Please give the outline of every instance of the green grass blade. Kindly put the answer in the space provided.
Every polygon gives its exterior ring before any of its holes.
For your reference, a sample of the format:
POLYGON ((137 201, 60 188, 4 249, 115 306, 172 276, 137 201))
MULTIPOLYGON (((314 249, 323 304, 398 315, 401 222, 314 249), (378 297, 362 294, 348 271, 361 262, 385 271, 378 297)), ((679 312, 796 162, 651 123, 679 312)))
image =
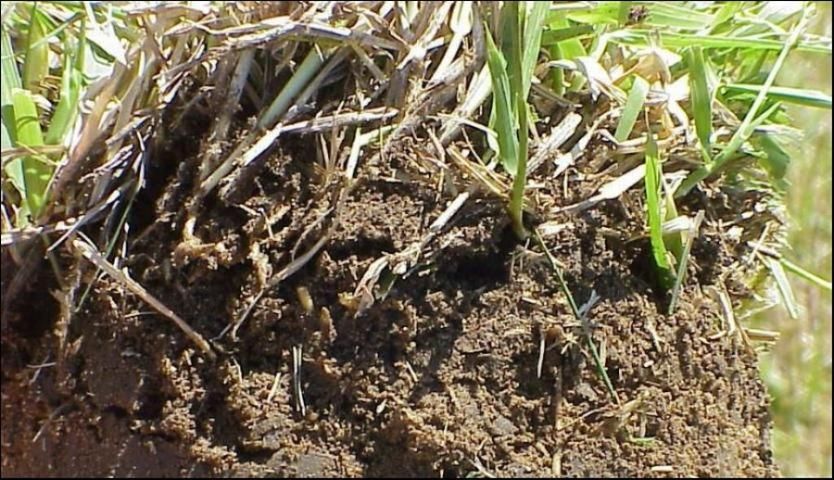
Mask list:
MULTIPOLYGON (((22 159, 24 191, 21 192, 26 200, 28 210, 34 219, 38 216, 44 204, 46 191, 53 170, 51 165, 44 161, 46 160, 33 154, 22 159)), ((24 89, 16 89, 12 91, 15 119, 15 129, 17 133, 17 146, 37 147, 43 145, 43 138, 38 116, 37 108, 30 92, 24 89)))
MULTIPOLYGON (((828 109, 832 109, 832 97, 816 90, 802 89, 796 88, 772 86, 766 93, 767 97, 774 100, 805 106, 828 109)), ((760 94, 763 88, 762 85, 744 84, 728 84, 721 87, 729 93, 743 93, 760 94)))
POLYGON ((12 90, 16 88, 21 88, 21 82, 14 55, 14 51, 7 31, 3 27, 0 40, 0 51, 2 54, 2 59, 0 59, 0 73, 2 76, 2 82, 0 82, 0 106, 2 114, 3 124, 7 127, 7 132, 12 142, 16 141, 16 132, 14 129, 14 112, 12 90))
POLYGON ((520 44, 523 37, 522 33, 523 29, 522 25, 523 13, 518 2, 504 2, 501 12, 501 24, 502 28, 501 39, 501 52, 506 62, 506 69, 510 86, 509 95, 512 115, 516 123, 518 112, 518 97, 515 93, 521 90, 523 84, 522 71, 517 66, 522 64, 522 48, 520 44))
POLYGON ((644 23, 653 27, 662 27, 666 29, 672 28, 696 30, 700 30, 712 25, 715 20, 713 15, 686 6, 681 2, 651 2, 651 4, 646 6, 648 15, 644 23))
POLYGON ((784 268, 811 283, 821 288, 830 292, 832 291, 832 282, 824 279, 808 271, 785 258, 781 258, 780 261, 784 268))
POLYGON ((564 58, 569 59, 587 55, 587 51, 579 39, 579 37, 592 34, 595 30, 592 25, 571 25, 565 17, 561 16, 551 21, 548 26, 553 30, 545 31, 542 35, 542 45, 547 46, 558 43, 564 58))
POLYGON ((549 9, 549 2, 534 2, 532 7, 524 19, 522 63, 521 68, 523 77, 523 86, 522 95, 526 103, 528 91, 529 92, 540 49, 544 23, 549 9))
MULTIPOLYGON (((33 45, 39 46, 42 44, 46 44, 52 38, 58 38, 60 33, 71 26, 75 22, 83 18, 83 14, 77 13, 58 24, 44 11, 40 18, 43 20, 43 26, 45 33, 41 40, 33 45)), ((71 32, 69 35, 73 35, 71 32)))
POLYGON ((527 237, 527 233, 523 223, 523 213, 524 193, 526 185, 526 173, 528 142, 528 104, 520 98, 522 92, 516 92, 518 96, 518 109, 519 127, 518 131, 519 155, 517 165, 517 171, 514 178, 510 203, 509 208, 513 223, 514 232, 518 238, 523 240, 527 237))
POLYGON ((507 63, 493 40, 489 32, 486 36, 487 44, 487 59, 492 82, 493 98, 493 103, 495 111, 495 129, 497 133, 501 163, 507 171, 514 175, 517 169, 518 149, 518 139, 515 133, 515 122, 513 118, 512 105, 510 95, 510 83, 507 71, 507 63))
POLYGON ((9 131, 5 123, 5 118, 4 116, 1 122, 0 120, 0 151, 4 151, 12 148, 13 145, 9 131))
POLYGON ((692 109, 694 113, 694 117, 696 132, 701 145, 702 151, 708 161, 711 156, 712 114, 712 97, 709 90, 707 79, 707 70, 702 49, 696 46, 691 48, 687 53, 687 62, 690 70, 689 75, 692 109))
MULTIPOLYGON (((550 46, 570 40, 576 40, 594 33, 594 27, 590 25, 575 25, 567 27, 545 30, 542 34, 541 44, 544 46, 550 46)), ((579 54, 583 55, 584 53, 579 54)))
MULTIPOLYGON (((663 32, 660 36, 660 45, 666 48, 684 48, 697 45, 704 49, 721 48, 733 48, 749 50, 770 50, 777 51, 782 49, 785 45, 784 41, 755 38, 745 38, 715 35, 706 35, 684 34, 668 32, 663 32)), ((639 29, 618 30, 610 34, 609 41, 628 45, 643 46, 651 46, 652 31, 639 29)), ((800 44, 796 46, 797 51, 801 51, 829 55, 833 53, 830 45, 800 44)))
POLYGON ((568 19, 575 22, 597 25, 617 25, 620 12, 619 2, 602 2, 590 9, 573 11, 566 14, 568 19))
POLYGON ((525 11, 519 8, 522 4, 515 2, 508 2, 508 24, 510 28, 504 32, 514 37, 504 44, 509 46, 512 50, 509 57, 507 66, 510 89, 509 94, 513 103, 513 113, 517 120, 516 130, 518 146, 516 168, 509 207, 509 211, 514 231, 519 239, 525 239, 527 234, 523 224, 523 202, 526 179, 526 171, 528 136, 528 124, 527 117, 528 111, 525 86, 525 82, 532 77, 532 73, 538 54, 537 48, 533 53, 533 57, 530 71, 525 71, 525 57, 530 54, 531 46, 523 43, 527 36, 526 32, 525 11))
MULTIPOLYGON (((0 73, 2 77, 0 84, 0 125, 0 141, 4 150, 14 147, 17 143, 17 133, 15 120, 13 96, 12 92, 22 86, 12 44, 8 33, 4 25, 0 37, 0 51, 2 55, 0 62, 0 73)), ((4 165, 4 170, 10 182, 25 200, 25 184, 22 159, 18 158, 10 161, 4 165)), ((25 213, 21 212, 20 218, 25 218, 25 213)))
POLYGON ((11 91, 15 88, 21 88, 22 85, 14 56, 14 52, 8 32, 3 27, 0 40, 0 52, 2 52, 2 58, 0 65, 2 76, 2 83, 0 83, 0 98, 2 98, 2 104, 5 108, 6 105, 12 106, 12 96, 11 91))
POLYGON ((635 124, 638 117, 643 110, 644 105, 649 89, 649 85, 647 81, 638 75, 634 77, 633 85, 630 91, 614 136, 619 143, 627 140, 635 124))
POLYGON ((37 2, 32 5, 31 18, 29 25, 27 45, 27 50, 23 67, 22 83, 25 88, 32 92, 39 92, 43 89, 41 85, 43 80, 49 74, 48 44, 44 39, 46 33, 45 22, 42 15, 38 9, 37 2))
MULTIPOLYGON (((674 200, 673 193, 661 173, 659 178, 662 186, 662 193, 665 204, 663 223, 667 223, 678 218, 678 212, 674 200)), ((671 252, 677 262, 680 262, 683 255, 684 245, 684 232, 671 232, 663 235, 664 244, 667 250, 671 252)), ((660 164, 659 157, 658 158, 658 164, 660 164)))
MULTIPOLYGON (((54 145, 62 143, 66 135, 70 132, 78 112, 78 106, 81 94, 83 76, 85 43, 82 29, 82 34, 80 38, 74 55, 66 55, 63 70, 60 100, 51 119, 44 141, 49 145, 54 145)), ((69 45, 65 45, 65 53, 70 51, 69 45)))
POLYGON ((657 271, 660 284, 667 290, 673 286, 673 281, 671 277, 671 268, 665 243, 663 237, 662 226, 663 222, 662 218, 660 193, 661 179, 662 172, 660 166, 657 145, 651 131, 649 131, 645 155, 646 171, 644 179, 648 212, 648 220, 652 255, 657 271))
MULTIPOLYGON (((565 81, 564 70, 559 68, 550 69, 548 76, 548 81, 555 94, 560 96, 564 94, 565 88, 565 81)), ((556 43, 549 48, 548 51, 552 60, 559 60, 563 58, 563 56, 560 44, 556 43)))
POLYGON ((628 23, 630 15, 633 2, 629 1, 619 1, 618 23, 620 27, 624 27, 628 23))
POLYGON ((734 17, 745 6, 740 2, 725 2, 715 15, 711 31, 715 31, 716 28, 734 17))
MULTIPOLYGON (((564 59, 571 60, 588 54, 578 37, 593 34, 595 28, 591 25, 571 25, 563 15, 553 19, 548 19, 550 30, 543 32, 541 43, 549 50, 551 60, 559 60, 564 59)), ((554 92, 558 95, 563 95, 565 88, 569 86, 566 82, 565 74, 562 69, 551 69, 550 79, 554 92)), ((577 75, 573 77, 573 82, 577 87, 584 80, 582 76, 577 75)))

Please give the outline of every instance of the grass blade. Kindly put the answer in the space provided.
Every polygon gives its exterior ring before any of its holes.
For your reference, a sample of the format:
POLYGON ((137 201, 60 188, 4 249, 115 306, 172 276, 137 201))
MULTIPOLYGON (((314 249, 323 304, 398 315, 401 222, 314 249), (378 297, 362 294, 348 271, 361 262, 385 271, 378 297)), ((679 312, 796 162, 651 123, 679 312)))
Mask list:
MULTIPOLYGON (((832 97, 816 90, 774 86, 766 91, 767 97, 771 99, 804 106, 832 109, 832 97)), ((764 88, 760 85, 746 84, 729 84, 721 87, 730 93, 745 93, 760 94, 764 88)))
POLYGON ((488 58, 487 59, 492 83, 493 99, 496 121, 495 129, 499 146, 499 153, 502 164, 507 171, 514 175, 517 169, 518 149, 518 140, 515 133, 515 122, 513 118, 509 79, 507 71, 507 64, 503 56, 496 46, 491 34, 486 34, 488 58))
POLYGON ((523 41, 523 55, 521 69, 522 69, 523 87, 522 93, 525 103, 530 89, 533 75, 538 59, 541 43, 544 23, 549 9, 549 2, 534 2, 532 7, 524 18, 523 41))
MULTIPOLYGON (((33 220, 38 216, 44 204, 46 191, 53 169, 51 165, 47 163, 43 157, 36 155, 30 155, 22 159, 24 191, 21 192, 26 200, 26 205, 33 220)), ((17 146, 39 147, 44 144, 41 128, 39 122, 37 108, 30 92, 24 89, 13 89, 12 93, 14 108, 15 129, 17 133, 17 146)))
POLYGON ((313 78, 333 50, 322 50, 315 44, 291 78, 258 121, 258 127, 263 128, 269 128, 273 126, 287 110, 290 106, 293 100, 308 84, 313 78))
POLYGON ((697 30, 705 28, 713 24, 715 18, 712 14, 705 13, 694 8, 689 8, 681 2, 653 2, 647 7, 648 15, 644 23, 653 27, 665 27, 665 29, 674 28, 697 30))
POLYGON ((787 173, 788 166, 791 160, 790 156, 775 139, 775 135, 766 133, 755 135, 750 142, 761 149, 763 155, 759 157, 759 163, 763 166, 774 179, 780 180, 784 178, 787 173))
POLYGON ((633 2, 629 1, 619 1, 618 23, 620 27, 624 27, 628 23, 630 15, 633 2))
POLYGON ((772 277, 775 281, 782 301, 791 319, 795 319, 799 318, 799 309, 791 286, 783 267, 783 264, 777 259, 759 254, 760 259, 764 262, 766 266, 771 272, 772 277))
POLYGON ((31 92, 40 92, 42 88, 41 84, 43 80, 48 74, 49 65, 48 58, 48 43, 43 41, 46 30, 44 24, 44 20, 36 2, 32 7, 31 16, 29 27, 27 45, 27 51, 23 67, 23 73, 22 80, 23 86, 31 92))
POLYGON ((649 85, 647 81, 640 76, 636 75, 621 117, 614 135, 615 139, 619 142, 627 140, 634 126, 638 117, 642 111, 649 89, 649 85))
MULTIPOLYGON (((525 42, 527 38, 527 24, 524 12, 519 9, 520 3, 514 3, 515 7, 509 10, 516 18, 510 18, 511 24, 517 28, 513 33, 516 41, 510 43, 514 50, 511 57, 513 62, 508 65, 511 94, 515 101, 515 110, 518 120, 517 128, 518 142, 518 156, 509 209, 513 224, 514 232, 520 240, 526 238, 527 234, 523 224, 523 204, 526 181, 526 171, 528 147, 528 112, 527 95, 538 55, 538 44, 532 45, 525 42), (528 56, 532 59, 528 71, 526 63, 528 56)), ((541 37, 540 24, 539 30, 534 36, 539 42, 541 37)), ((543 21, 544 12, 540 12, 539 22, 543 21)), ((547 3, 539 2, 547 7, 547 3)))
MULTIPOLYGON (((570 60, 587 55, 587 51, 580 41, 579 37, 592 34, 595 28, 590 25, 575 26, 570 24, 565 16, 560 16, 553 19, 548 19, 548 25, 552 30, 544 32, 542 38, 542 45, 548 47, 551 59, 556 61, 564 59, 570 60)), ((554 92, 559 95, 563 94, 565 87, 575 90, 579 89, 584 81, 584 76, 574 75, 569 85, 565 84, 565 76, 561 69, 551 69, 551 81, 554 85, 554 92)))
POLYGON ((583 10, 579 10, 567 13, 567 18, 572 21, 582 23, 597 25, 617 25, 620 11, 620 2, 603 2, 590 9, 583 10))
POLYGON ((556 273, 560 288, 567 298, 571 311, 574 316, 581 324, 597 371, 614 401, 619 404, 619 398, 607 373, 603 365, 598 351, 591 335, 591 329, 586 316, 581 314, 573 296, 565 280, 564 275, 558 263, 546 246, 538 231, 534 229, 536 240, 545 253, 551 267, 556 273))
MULTIPOLYGON (((509 95, 511 106, 511 114, 517 123, 519 106, 519 93, 524 85, 522 68, 524 51, 521 43, 523 39, 523 16, 525 11, 518 2, 504 2, 501 12, 501 23, 502 27, 501 42, 501 51, 506 61, 506 69, 510 86, 509 95)), ((520 127, 516 123, 516 129, 520 127)))
MULTIPOLYGON (((59 102, 52 117, 44 140, 47 145, 54 145, 62 143, 65 137, 70 131, 77 115, 79 101, 81 94, 83 76, 85 43, 84 28, 82 28, 75 54, 65 56, 64 68, 61 86, 61 94, 59 102)), ((70 52, 69 45, 65 45, 65 52, 70 52)))
MULTIPOLYGON (((523 224, 523 208, 524 194, 526 183, 526 174, 528 143, 528 104, 520 99, 518 99, 519 109, 519 127, 518 131, 519 135, 519 154, 517 166, 517 170, 514 180, 512 190, 511 200, 509 205, 510 215, 513 221, 514 232, 519 239, 526 239, 527 233, 523 224)), ((516 92, 519 98, 522 92, 516 92)))
MULTIPOLYGON (((745 38, 714 35, 701 35, 664 32, 661 36, 661 45, 666 48, 684 48, 697 45, 704 49, 719 48, 735 48, 749 50, 780 50, 786 45, 784 41, 755 38, 745 38)), ((609 37, 611 42, 637 46, 651 46, 652 30, 629 29, 612 32, 609 37)), ((800 51, 829 55, 833 53, 830 45, 798 44, 795 48, 800 51)))
POLYGON ((21 81, 15 60, 15 53, 8 33, 4 27, 1 36, 0 43, 2 54, 2 58, 0 65, 2 76, 2 82, 0 82, 0 95, 5 116, 5 106, 12 108, 12 89, 22 87, 21 81))
POLYGON ((661 177, 662 173, 659 162, 658 151, 652 132, 647 131, 648 138, 645 156, 646 171, 644 177, 646 193, 646 198, 652 255, 657 271, 660 284, 667 290, 673 286, 673 281, 671 277, 671 268, 665 243, 663 237, 660 192, 661 177))
MULTIPOLYGON (((594 30, 593 26, 587 25, 576 25, 574 26, 545 30, 542 34, 541 44, 544 46, 551 46, 570 40, 578 40, 579 38, 593 34, 594 30)), ((586 53, 583 52, 578 55, 583 55, 586 53)))
POLYGON ((727 2, 722 5, 720 9, 716 12, 715 17, 712 23, 712 27, 711 31, 713 31, 725 22, 733 18, 744 6, 744 4, 737 2, 727 2))
POLYGON ((702 151, 706 160, 710 161, 712 126, 712 98, 708 87, 706 66, 702 49, 696 46, 691 48, 687 53, 687 62, 690 69, 689 76, 692 108, 694 115, 696 133, 700 142, 702 151))
POLYGON ((5 124, 5 120, 0 123, 0 151, 5 151, 13 148, 13 144, 8 130, 5 124))
POLYGON ((702 210, 697 213, 695 220, 691 224, 684 243, 682 252, 678 261, 671 297, 668 309, 668 314, 673 315, 677 306, 683 284, 685 279, 690 251, 704 218, 704 211, 702 210))
MULTIPOLYGON (((17 137, 12 90, 21 88, 21 82, 15 59, 14 51, 7 31, 4 27, 0 33, 0 52, 2 52, 2 59, 0 59, 0 72, 2 76, 0 84, 0 116, 2 127, 0 131, 0 140, 3 150, 9 149, 16 145, 17 137)), ((4 166, 4 170, 13 186, 22 194, 25 190, 22 159, 14 159, 4 166)))
POLYGON ((830 292, 832 291, 832 282, 824 279, 810 272, 790 261, 781 257, 780 262, 784 268, 811 283, 821 288, 830 292))

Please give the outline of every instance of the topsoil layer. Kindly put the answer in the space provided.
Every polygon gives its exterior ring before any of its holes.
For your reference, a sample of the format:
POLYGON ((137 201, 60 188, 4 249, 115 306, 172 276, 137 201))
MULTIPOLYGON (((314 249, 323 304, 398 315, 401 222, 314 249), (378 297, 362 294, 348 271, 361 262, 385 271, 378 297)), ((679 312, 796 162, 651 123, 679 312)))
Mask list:
MULTIPOLYGON (((153 152, 145 187, 129 220, 131 236, 126 263, 132 277, 212 342, 218 359, 209 359, 171 323, 107 276, 98 276, 90 264, 62 257, 76 306, 88 283, 93 285, 80 310, 69 317, 46 291, 60 289, 47 266, 2 319, 2 475, 94 476, 203 475, 388 476, 768 476, 776 474, 770 449, 768 397, 758 375, 756 354, 735 334, 724 335, 723 316, 710 287, 726 287, 737 305, 744 293, 729 271, 736 245, 707 227, 695 243, 688 278, 676 314, 666 316, 667 300, 654 285, 648 239, 633 235, 644 228, 640 188, 575 215, 547 213, 547 220, 563 223, 544 240, 565 271, 568 285, 579 306, 586 305, 593 338, 618 399, 613 398, 595 365, 582 327, 575 318, 539 245, 515 241, 500 200, 476 191, 439 235, 427 237, 429 227, 466 183, 450 178, 438 183, 425 138, 408 136, 385 154, 363 157, 352 189, 314 167, 313 136, 287 140, 268 160, 239 207, 208 197, 190 240, 182 242, 185 210, 200 160, 200 128, 184 128, 153 152), (234 333, 226 327, 242 317, 265 281, 325 236, 326 244, 301 270, 267 291, 234 333), (365 290, 356 287, 375 260, 417 244, 430 239, 396 278, 387 271, 365 290)), ((535 175, 539 198, 549 198, 553 205, 538 205, 540 213, 587 198, 595 184, 564 189, 545 166, 535 175)), ((681 208, 688 213, 705 208, 709 222, 733 220, 733 209, 721 205, 753 201, 728 188, 710 198, 694 192, 681 208)), ((16 269, 4 251, 2 277, 5 291, 16 269)))

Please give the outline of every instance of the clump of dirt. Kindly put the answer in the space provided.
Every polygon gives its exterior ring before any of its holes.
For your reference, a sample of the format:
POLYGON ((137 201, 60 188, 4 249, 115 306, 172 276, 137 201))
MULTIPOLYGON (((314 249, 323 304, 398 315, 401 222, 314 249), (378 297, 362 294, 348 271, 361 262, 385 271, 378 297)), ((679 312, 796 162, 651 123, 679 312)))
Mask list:
MULTIPOLYGON (((768 397, 759 379, 755 354, 739 335, 725 335, 720 305, 710 289, 733 287, 734 241, 707 227, 695 242, 689 275, 676 313, 666 316, 667 299, 655 288, 648 239, 632 235, 642 229, 642 192, 632 191, 577 214, 548 213, 547 220, 561 225, 543 240, 564 269, 571 294, 584 309, 615 398, 593 361, 582 324, 574 318, 547 257, 535 243, 515 240, 501 200, 476 190, 440 232, 430 227, 455 197, 471 186, 462 176, 438 183, 418 130, 380 155, 364 155, 352 183, 324 178, 308 159, 316 158, 308 138, 289 140, 270 156, 247 197, 238 205, 207 197, 190 241, 182 233, 201 154, 191 147, 202 131, 185 129, 159 148, 149 176, 158 183, 146 189, 129 223, 136 235, 126 260, 131 276, 211 341, 218 359, 207 359, 178 329, 120 286, 81 264, 79 290, 93 286, 78 313, 61 315, 61 304, 42 299, 47 280, 43 277, 3 320, 2 423, 3 475, 120 475, 465 476, 474 474, 512 476, 768 476, 777 474, 770 451, 768 397), (326 243, 294 274, 258 295, 273 275, 304 254, 326 235, 326 243), (391 261, 376 275, 365 275, 383 257, 391 261)), ((582 199, 564 196, 562 183, 549 181, 546 167, 530 180, 541 185, 535 194, 562 206, 582 199)), ((733 209, 712 209, 710 221, 733 215, 733 209)), ((691 198, 681 206, 688 214, 703 206, 691 198)), ((3 282, 13 274, 4 262, 3 282)))

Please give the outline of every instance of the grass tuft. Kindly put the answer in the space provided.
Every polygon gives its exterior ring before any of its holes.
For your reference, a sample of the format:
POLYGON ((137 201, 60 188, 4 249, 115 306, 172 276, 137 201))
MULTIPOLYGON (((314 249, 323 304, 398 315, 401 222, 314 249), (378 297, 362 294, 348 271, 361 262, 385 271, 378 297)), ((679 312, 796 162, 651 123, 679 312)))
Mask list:
POLYGON ((498 152, 502 165, 514 178, 510 201, 508 208, 515 234, 521 239, 527 238, 527 233, 523 223, 524 193, 526 184, 528 153, 530 107, 527 100, 532 83, 542 37, 542 28, 546 19, 548 4, 544 2, 536 2, 530 8, 526 3, 506 2, 500 11, 501 37, 501 50, 497 46, 492 33, 487 34, 487 58, 493 90, 493 113, 498 146, 498 152))

